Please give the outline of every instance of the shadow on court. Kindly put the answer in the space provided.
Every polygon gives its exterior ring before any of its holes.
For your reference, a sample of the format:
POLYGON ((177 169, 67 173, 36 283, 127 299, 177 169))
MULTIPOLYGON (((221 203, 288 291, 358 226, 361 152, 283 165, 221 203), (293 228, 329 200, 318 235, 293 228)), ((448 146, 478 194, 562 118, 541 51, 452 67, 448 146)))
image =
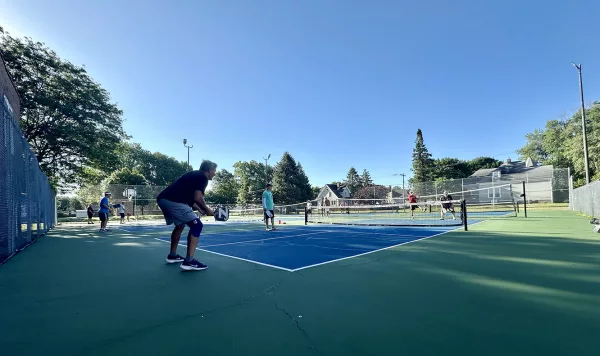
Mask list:
POLYGON ((122 355, 136 353, 172 355, 192 352, 213 355, 315 355, 322 354, 333 355, 507 355, 597 355, 600 345, 597 339, 600 327, 600 243, 587 221, 568 212, 543 212, 545 219, 530 211, 532 219, 493 220, 473 226, 468 232, 457 231, 377 252, 295 272, 289 272, 200 251, 196 256, 210 267, 206 272, 181 272, 178 266, 163 263, 169 245, 155 238, 168 237, 169 230, 113 231, 104 235, 85 228, 55 230, 0 267, 0 343, 3 355, 63 354, 68 355, 122 355))

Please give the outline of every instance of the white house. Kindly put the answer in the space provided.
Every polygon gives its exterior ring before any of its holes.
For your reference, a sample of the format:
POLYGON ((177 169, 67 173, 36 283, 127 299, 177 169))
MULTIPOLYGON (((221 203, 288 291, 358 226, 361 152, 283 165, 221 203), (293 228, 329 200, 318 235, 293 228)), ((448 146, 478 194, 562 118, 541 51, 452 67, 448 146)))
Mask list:
POLYGON ((481 189, 477 191, 477 196, 465 197, 469 201, 482 203, 501 202, 505 202, 514 199, 519 200, 522 193, 523 182, 525 182, 528 201, 536 201, 549 202, 553 201, 553 189, 552 184, 554 169, 553 165, 541 165, 535 162, 530 157, 525 161, 513 161, 509 158, 499 168, 485 169, 481 169, 472 174, 469 179, 470 185, 465 185, 464 190, 481 189), (508 183, 512 186, 507 187, 508 183))
POLYGON ((344 185, 326 184, 321 190, 318 195, 316 199, 318 203, 322 203, 324 198, 327 197, 330 202, 330 206, 341 206, 346 200, 351 198, 351 193, 348 187, 344 185))

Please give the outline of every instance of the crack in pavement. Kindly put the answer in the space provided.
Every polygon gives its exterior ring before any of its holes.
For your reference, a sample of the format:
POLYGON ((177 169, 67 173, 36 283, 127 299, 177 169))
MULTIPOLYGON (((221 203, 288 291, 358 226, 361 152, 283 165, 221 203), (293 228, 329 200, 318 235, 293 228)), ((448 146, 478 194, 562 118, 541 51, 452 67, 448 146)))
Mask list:
POLYGON ((272 300, 274 305, 277 309, 281 311, 293 321, 295 322, 296 326, 296 327, 308 341, 310 347, 317 353, 319 353, 318 349, 315 347, 312 340, 305 330, 301 327, 297 319, 295 318, 288 312, 283 308, 279 306, 275 300, 272 300))
POLYGON ((257 293, 238 302, 231 304, 179 317, 157 324, 140 329, 127 334, 118 336, 105 341, 99 345, 89 347, 74 353, 71 355, 81 355, 92 351, 96 351, 112 344, 115 344, 119 342, 154 329, 173 323, 179 323, 185 320, 214 313, 217 312, 246 304, 258 298, 271 295, 281 284, 282 280, 281 280, 265 289, 261 293, 257 293))

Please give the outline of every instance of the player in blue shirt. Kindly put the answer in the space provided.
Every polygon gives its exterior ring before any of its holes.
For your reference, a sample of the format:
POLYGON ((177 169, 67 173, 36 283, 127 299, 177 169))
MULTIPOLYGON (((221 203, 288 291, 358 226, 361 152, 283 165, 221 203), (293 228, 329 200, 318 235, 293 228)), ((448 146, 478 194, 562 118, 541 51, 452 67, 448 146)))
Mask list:
POLYGON ((276 230, 274 223, 274 204, 272 191, 272 185, 267 183, 265 190, 262 195, 262 202, 264 213, 264 217, 266 225, 266 231, 276 230), (271 221, 272 229, 269 228, 269 218, 271 221))
POLYGON ((196 249, 203 226, 201 221, 192 209, 204 212, 208 216, 214 216, 213 210, 208 207, 204 200, 204 193, 209 181, 215 176, 217 167, 215 163, 206 160, 202 162, 199 170, 186 173, 179 178, 160 193, 157 198, 157 203, 162 211, 167 225, 175 224, 171 237, 171 249, 169 254, 166 259, 166 263, 175 263, 182 262, 181 269, 186 270, 203 270, 208 267, 194 258, 194 253, 196 249), (187 254, 185 258, 177 254, 176 250, 180 239, 181 234, 186 225, 190 227, 187 239, 187 254))
POLYGON ((108 215, 110 207, 109 198, 111 197, 111 193, 109 192, 105 192, 105 195, 100 201, 98 214, 101 222, 101 226, 100 230, 101 232, 110 231, 107 228, 108 219, 108 215))

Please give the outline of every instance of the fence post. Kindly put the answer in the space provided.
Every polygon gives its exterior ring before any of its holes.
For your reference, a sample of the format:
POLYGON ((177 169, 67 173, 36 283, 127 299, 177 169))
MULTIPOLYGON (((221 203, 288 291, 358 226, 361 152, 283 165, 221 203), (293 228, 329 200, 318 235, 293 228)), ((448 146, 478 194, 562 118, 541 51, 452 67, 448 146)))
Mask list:
POLYGON ((463 219, 464 231, 468 231, 468 222, 467 205, 465 200, 463 199, 461 202, 461 211, 463 219))
POLYGON ((522 183, 523 189, 522 187, 522 191, 523 203, 524 201, 523 207, 525 218, 527 218, 527 204, 526 187, 526 183, 524 180, 522 183))

